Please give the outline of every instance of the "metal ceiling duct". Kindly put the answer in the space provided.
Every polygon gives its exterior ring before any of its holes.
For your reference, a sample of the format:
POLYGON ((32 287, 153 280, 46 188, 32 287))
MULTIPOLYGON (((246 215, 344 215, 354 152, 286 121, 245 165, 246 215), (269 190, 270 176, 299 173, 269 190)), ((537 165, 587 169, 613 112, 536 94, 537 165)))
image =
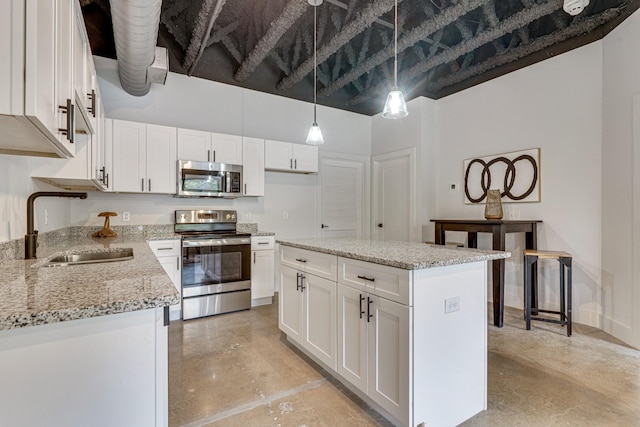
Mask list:
POLYGON ((110 0, 113 28, 120 81, 123 89, 130 94, 136 96, 144 96, 149 92, 151 83, 147 76, 148 70, 154 61, 160 18, 162 0, 110 0))

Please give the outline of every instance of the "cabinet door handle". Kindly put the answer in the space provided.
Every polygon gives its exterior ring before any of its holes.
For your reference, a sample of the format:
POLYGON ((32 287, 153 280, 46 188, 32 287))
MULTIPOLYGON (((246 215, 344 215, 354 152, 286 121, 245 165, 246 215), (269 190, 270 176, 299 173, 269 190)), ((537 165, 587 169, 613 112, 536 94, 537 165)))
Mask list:
POLYGON ((259 242, 256 244, 261 245, 267 245, 270 243, 268 242, 259 242))
POLYGON ((364 297, 362 294, 359 294, 359 309, 360 313, 359 315, 360 319, 362 319, 365 312, 363 309, 362 304, 365 298, 364 297))
POLYGON ((253 256, 253 262, 255 265, 256 261, 256 254, 254 251, 253 256))
POLYGON ((299 291, 300 289, 300 282, 301 274, 299 273, 297 273, 297 275, 296 290, 299 291))
POLYGON ((298 170, 297 169, 297 159, 295 159, 294 162, 294 169, 298 170))
POLYGON ((216 160, 216 150, 213 150, 213 162, 217 161, 216 160))
POLYGON ((325 228, 329 228, 329 226, 324 224, 321 224, 321 228, 324 229, 325 228))
POLYGON ((180 269, 180 258, 178 257, 176 257, 176 261, 177 271, 181 270, 180 269))
POLYGON ((142 178, 141 181, 141 191, 144 192, 144 178, 142 178))
POLYGON ((306 259, 298 258, 296 258, 296 261, 304 263, 308 262, 307 261, 306 259))
POLYGON ((106 187, 109 188, 109 175, 108 173, 105 175, 106 179, 106 187))
POLYGON ((305 288, 304 282, 306 278, 307 277, 303 274, 301 274, 301 284, 300 288, 301 292, 304 292, 305 288))
POLYGON ((99 173, 101 176, 102 177, 98 179, 104 184, 105 184, 106 174, 106 169, 103 165, 103 167, 99 169, 99 173))
POLYGON ((373 300, 369 297, 367 297, 367 322, 370 322, 370 320, 373 316, 373 314, 371 314, 371 305, 373 302, 373 300))
POLYGON ((151 192, 151 179, 148 179, 148 191, 151 192))
POLYGON ((365 280, 372 282, 375 282, 375 278, 371 278, 363 275, 358 275, 357 278, 365 280))
POLYGON ((246 196, 247 192, 247 185, 245 182, 244 187, 244 193, 246 196))
POLYGON ((96 117, 96 105, 95 98, 96 98, 94 89, 93 89, 90 91, 92 92, 87 94, 87 97, 91 100, 91 104, 88 110, 93 116, 94 117, 96 117))
POLYGON ((293 169, 293 160, 291 157, 290 162, 290 169, 293 169))
POLYGON ((210 150, 207 150, 207 161, 210 162, 211 160, 210 150))
POLYGON ((64 128, 59 128, 59 131, 64 135, 66 135, 67 139, 70 143, 74 143, 74 106, 71 99, 67 99, 66 105, 60 105, 59 108, 64 113, 67 115, 66 125, 66 129, 64 128))

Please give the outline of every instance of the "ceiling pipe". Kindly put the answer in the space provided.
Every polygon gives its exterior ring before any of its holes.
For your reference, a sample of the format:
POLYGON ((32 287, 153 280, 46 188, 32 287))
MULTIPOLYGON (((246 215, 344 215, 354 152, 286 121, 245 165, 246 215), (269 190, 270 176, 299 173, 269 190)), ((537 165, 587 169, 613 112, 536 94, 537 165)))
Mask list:
POLYGON ((154 64, 162 1, 160 0, 110 0, 113 28, 120 81, 123 89, 130 94, 136 96, 144 96, 150 91, 151 82, 148 77, 148 69, 154 64))

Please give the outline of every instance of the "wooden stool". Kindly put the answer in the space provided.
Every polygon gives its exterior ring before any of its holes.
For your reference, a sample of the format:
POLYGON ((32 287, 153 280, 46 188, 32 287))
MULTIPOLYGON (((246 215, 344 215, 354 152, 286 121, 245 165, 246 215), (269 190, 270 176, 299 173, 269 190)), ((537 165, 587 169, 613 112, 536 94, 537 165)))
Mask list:
POLYGON ((526 326, 527 331, 531 329, 531 320, 535 320, 561 324, 563 326, 567 325, 567 336, 571 336, 572 330, 572 256, 566 252, 545 251, 530 249, 524 249, 524 303, 526 326), (556 259, 560 264, 560 311, 544 310, 537 307, 537 289, 532 290, 532 267, 537 269, 537 263, 538 259, 556 259), (552 319, 540 317, 532 317, 532 310, 534 314, 541 313, 556 314, 560 316, 560 319, 552 319), (567 272, 565 284, 565 268, 567 272), (565 288, 567 293, 565 302, 565 288))

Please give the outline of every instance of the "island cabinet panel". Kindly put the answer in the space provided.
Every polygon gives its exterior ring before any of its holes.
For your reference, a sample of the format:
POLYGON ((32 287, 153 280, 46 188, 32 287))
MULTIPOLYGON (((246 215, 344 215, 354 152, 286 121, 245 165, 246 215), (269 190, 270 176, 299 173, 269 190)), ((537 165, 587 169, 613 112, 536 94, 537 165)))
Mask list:
POLYGON ((168 425, 168 341, 163 309, 158 308, 36 326, 0 331, 0 376, 2 383, 0 390, 0 424, 4 426, 36 427, 43 426, 92 426, 103 427, 120 426, 159 427, 168 425))
POLYGON ((339 274, 338 281, 343 284, 357 288, 405 305, 412 305, 412 276, 411 271, 393 267, 340 257, 338 258, 339 274))
POLYGON ((300 272, 290 267, 285 266, 281 266, 279 274, 280 289, 279 300, 279 324, 280 328, 289 338, 298 343, 302 343, 303 321, 303 295, 300 291, 300 272))
POLYGON ((339 284, 338 289, 338 363, 337 372, 349 382, 363 392, 367 394, 368 376, 368 339, 366 313, 366 293, 351 287, 339 284))
POLYGON ((280 252, 280 263, 293 268, 303 270, 307 273, 333 281, 337 280, 337 256, 296 248, 282 246, 280 252))

